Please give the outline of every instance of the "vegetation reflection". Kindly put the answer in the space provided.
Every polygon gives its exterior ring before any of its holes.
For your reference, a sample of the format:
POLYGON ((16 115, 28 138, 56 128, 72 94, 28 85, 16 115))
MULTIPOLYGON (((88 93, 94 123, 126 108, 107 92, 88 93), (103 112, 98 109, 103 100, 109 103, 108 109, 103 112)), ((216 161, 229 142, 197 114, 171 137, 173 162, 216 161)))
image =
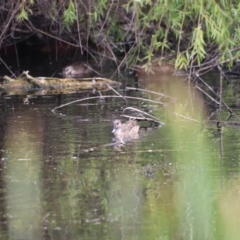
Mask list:
MULTIPOLYGON (((145 233, 159 239, 218 239, 220 229, 215 192, 219 190, 215 177, 218 170, 218 151, 216 146, 211 141, 209 131, 191 119, 202 121, 204 114, 203 100, 185 82, 179 81, 173 81, 170 88, 168 84, 168 95, 175 96, 178 100, 175 104, 167 107, 167 123, 166 130, 160 133, 165 134, 172 140, 168 142, 168 148, 172 149, 171 154, 162 152, 166 157, 164 158, 165 164, 171 168, 170 175, 173 181, 167 181, 163 179, 159 179, 160 182, 151 182, 155 185, 147 194, 149 201, 144 209, 148 209, 145 213, 146 222, 149 222, 151 231, 146 230, 145 233)), ((167 149, 167 146, 162 145, 167 149)))

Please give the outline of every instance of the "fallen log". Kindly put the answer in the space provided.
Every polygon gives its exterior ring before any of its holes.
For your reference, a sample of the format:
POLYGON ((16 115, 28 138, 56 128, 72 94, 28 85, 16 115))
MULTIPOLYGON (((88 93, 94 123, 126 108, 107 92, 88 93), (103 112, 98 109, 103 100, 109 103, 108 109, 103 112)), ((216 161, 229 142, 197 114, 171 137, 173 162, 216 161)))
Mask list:
POLYGON ((7 76, 4 76, 4 80, 0 85, 0 92, 4 92, 14 94, 26 94, 27 92, 43 94, 48 94, 73 93, 85 91, 90 91, 94 89, 101 91, 105 91, 109 90, 109 86, 116 87, 120 86, 120 83, 111 80, 106 78, 97 77, 89 78, 63 78, 41 77, 33 77, 29 75, 28 71, 24 71, 19 77, 15 78, 11 78, 7 76))

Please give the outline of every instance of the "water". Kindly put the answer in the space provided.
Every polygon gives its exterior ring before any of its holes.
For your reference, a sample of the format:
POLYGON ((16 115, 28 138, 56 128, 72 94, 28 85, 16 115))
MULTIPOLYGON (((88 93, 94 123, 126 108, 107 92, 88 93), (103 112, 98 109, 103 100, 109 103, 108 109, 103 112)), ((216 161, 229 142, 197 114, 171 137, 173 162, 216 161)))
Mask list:
MULTIPOLYGON (((112 144, 113 135, 111 132, 113 119, 119 118, 126 105, 122 99, 106 98, 104 103, 98 99, 76 103, 59 109, 54 114, 51 110, 62 104, 86 97, 86 93, 58 96, 30 96, 28 105, 23 104, 23 96, 1 96, 0 107, 0 152, 1 216, 0 233, 1 239, 206 239, 238 239, 239 233, 237 226, 240 208, 238 200, 239 182, 239 132, 231 127, 225 129, 221 134, 217 132, 215 125, 202 125, 192 120, 203 120, 210 110, 206 107, 204 97, 195 90, 182 78, 166 77, 162 80, 158 77, 139 81, 140 87, 178 98, 177 102, 164 98, 165 106, 129 100, 128 106, 135 107, 147 110, 167 124, 159 128, 150 127, 145 123, 140 123, 142 127, 139 140, 127 143, 121 150, 105 144, 112 144)), ((126 95, 153 99, 157 97, 149 93, 130 91, 126 95)), ((126 85, 133 86, 135 81, 131 80, 126 85)))

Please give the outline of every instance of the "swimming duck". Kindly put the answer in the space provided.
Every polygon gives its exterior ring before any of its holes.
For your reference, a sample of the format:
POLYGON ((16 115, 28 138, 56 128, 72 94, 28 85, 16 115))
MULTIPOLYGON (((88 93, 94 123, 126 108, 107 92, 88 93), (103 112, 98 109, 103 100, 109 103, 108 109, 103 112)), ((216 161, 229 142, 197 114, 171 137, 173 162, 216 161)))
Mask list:
POLYGON ((140 127, 135 120, 130 120, 125 123, 120 123, 122 122, 118 119, 115 119, 113 123, 114 127, 113 128, 112 133, 114 133, 116 140, 116 142, 125 143, 125 141, 136 139, 140 138, 138 132, 140 127))
POLYGON ((85 75, 90 74, 92 71, 91 65, 90 67, 89 65, 84 63, 79 63, 79 62, 77 63, 73 63, 72 65, 66 66, 63 70, 63 76, 66 77, 81 77, 85 75))

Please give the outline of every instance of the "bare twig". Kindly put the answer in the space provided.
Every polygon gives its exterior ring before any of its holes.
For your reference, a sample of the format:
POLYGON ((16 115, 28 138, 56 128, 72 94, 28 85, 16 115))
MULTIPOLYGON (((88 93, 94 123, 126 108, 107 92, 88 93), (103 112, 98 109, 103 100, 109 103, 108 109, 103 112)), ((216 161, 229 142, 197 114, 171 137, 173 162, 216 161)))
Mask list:
POLYGON ((220 122, 221 119, 219 118, 221 118, 222 108, 223 99, 222 96, 223 80, 223 76, 221 67, 218 65, 218 67, 220 74, 220 89, 219 96, 220 102, 219 109, 218 113, 219 111, 218 121, 220 122))
POLYGON ((137 119, 138 119, 142 118, 140 119, 150 121, 156 122, 160 125, 165 125, 165 123, 161 122, 155 117, 154 116, 143 111, 133 107, 128 107, 124 109, 122 113, 122 115, 129 118, 133 117, 125 114, 123 113, 128 110, 134 111, 140 113, 140 117, 138 115, 137 119), (151 118, 144 117, 147 116, 151 118))
POLYGON ((195 122, 201 124, 203 127, 204 125, 204 124, 197 120, 189 117, 184 116, 180 114, 174 112, 175 115, 178 116, 179 116, 187 120, 195 122))
POLYGON ((2 59, 0 56, 0 60, 4 66, 8 69, 11 74, 16 78, 16 76, 7 65, 2 59))
POLYGON ((127 103, 127 98, 126 100, 125 96, 123 96, 117 91, 108 84, 106 84, 109 88, 119 96, 122 97, 127 103))
MULTIPOLYGON (((83 101, 87 100, 98 99, 103 97, 106 98, 122 98, 121 96, 113 95, 110 95, 106 96, 101 96, 89 97, 81 99, 76 100, 59 106, 51 110, 54 114, 56 110, 72 104, 83 101)), ((125 96, 125 98, 139 100, 147 102, 151 102, 152 103, 164 105, 164 103, 157 101, 141 98, 135 97, 125 96)))
POLYGON ((160 93, 153 91, 148 90, 139 88, 127 87, 126 86, 126 90, 135 90, 139 91, 146 92, 158 95, 163 97, 170 98, 174 100, 176 100, 176 98, 170 96, 160 93))
POLYGON ((219 105, 219 102, 217 101, 213 98, 211 96, 198 86, 195 86, 196 88, 197 89, 203 93, 214 102, 218 105, 219 105))
MULTIPOLYGON (((78 41, 79 47, 81 51, 82 56, 83 55, 82 40, 81 41, 80 29, 80 25, 79 20, 80 18, 78 10, 78 7, 74 8, 76 9, 77 21, 77 26, 78 32, 77 30, 78 34, 78 41)), ((76 0, 73 2, 75 2, 75 6, 77 6, 77 4, 76 0)))
MULTIPOLYGON (((206 86, 207 86, 209 90, 213 93, 214 93, 214 95, 218 97, 219 98, 220 98, 216 92, 199 76, 197 76, 200 81, 206 86)), ((223 105, 227 108, 230 113, 230 114, 236 116, 240 121, 240 117, 235 113, 234 114, 232 110, 223 100, 221 101, 223 105)))
POLYGON ((114 143, 110 143, 101 145, 97 147, 87 148, 89 149, 83 149, 83 152, 92 152, 97 150, 103 147, 107 147, 116 145, 115 141, 114 143))

